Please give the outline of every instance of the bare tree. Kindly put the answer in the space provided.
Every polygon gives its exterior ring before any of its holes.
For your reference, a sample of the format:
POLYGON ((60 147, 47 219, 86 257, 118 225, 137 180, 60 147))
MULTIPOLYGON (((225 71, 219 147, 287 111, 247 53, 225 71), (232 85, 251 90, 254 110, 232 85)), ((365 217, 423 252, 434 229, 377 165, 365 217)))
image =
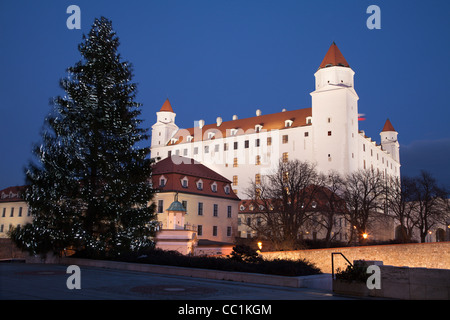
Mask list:
POLYGON ((425 242, 426 236, 433 226, 440 221, 444 221, 447 216, 448 218, 447 203, 448 193, 445 189, 438 186, 436 181, 429 172, 421 171, 421 173, 418 177, 414 179, 415 183, 413 200, 416 204, 415 226, 419 229, 420 238, 421 242, 425 242))
POLYGON ((401 177, 403 178, 392 179, 389 181, 388 188, 386 195, 388 211, 399 223, 399 230, 400 234, 398 235, 400 242, 410 242, 412 238, 414 228, 416 223, 415 212, 417 208, 417 202, 413 201, 417 186, 415 180, 409 177, 401 177))
POLYGON ((360 243, 364 243, 365 239, 362 235, 366 234, 369 226, 378 213, 382 212, 384 208, 385 192, 385 181, 383 176, 373 170, 360 170, 350 173, 346 176, 343 196, 347 205, 346 218, 351 223, 351 233, 349 241, 350 242, 357 239, 360 243))
POLYGON ((344 181, 341 175, 335 171, 331 171, 329 174, 323 177, 324 185, 323 187, 318 189, 316 196, 317 204, 318 219, 315 220, 325 231, 325 241, 328 247, 332 240, 337 236, 339 232, 336 232, 332 235, 335 219, 339 216, 344 215, 346 208, 345 202, 342 196, 344 188, 344 181))
POLYGON ((259 211, 259 223, 252 223, 249 227, 258 232, 259 235, 269 239, 277 249, 293 249, 298 247, 298 237, 302 227, 309 217, 313 214, 312 205, 315 196, 322 184, 321 177, 316 170, 315 165, 297 160, 285 161, 280 160, 277 169, 268 175, 261 177, 260 181, 252 181, 251 186, 247 189, 246 193, 249 198, 253 200, 255 206, 259 211))

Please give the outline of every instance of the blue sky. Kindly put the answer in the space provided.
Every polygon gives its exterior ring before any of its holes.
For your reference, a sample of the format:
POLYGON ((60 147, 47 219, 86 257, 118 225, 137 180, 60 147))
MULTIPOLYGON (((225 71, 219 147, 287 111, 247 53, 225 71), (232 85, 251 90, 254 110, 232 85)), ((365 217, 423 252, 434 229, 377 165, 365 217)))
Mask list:
POLYGON ((415 175, 422 169, 430 171, 440 183, 450 187, 450 104, 448 96, 450 81, 450 2, 442 0, 412 1, 347 0, 335 1, 264 0, 106 1, 49 1, 25 1, 1 0, 0 5, 0 151, 0 189, 25 183, 23 169, 31 158, 31 146, 40 140, 40 131, 44 118, 50 110, 49 99, 63 93, 57 83, 65 76, 67 68, 75 64, 80 58, 77 46, 88 32, 95 18, 104 16, 111 20, 121 43, 119 50, 123 58, 132 63, 139 92, 136 99, 143 104, 144 126, 150 128, 156 118, 155 114, 168 96, 177 115, 176 122, 181 127, 192 127, 194 120, 202 119, 211 124, 219 115, 226 121, 236 114, 241 118, 253 116, 258 108, 265 114, 311 106, 310 92, 314 90, 314 74, 333 40, 355 72, 355 88, 359 96, 359 111, 367 116, 359 125, 373 139, 379 141, 379 133, 388 117, 400 135, 402 175, 415 175), (381 30, 370 30, 366 27, 367 7, 374 4, 381 8, 381 30), (66 8, 73 3, 81 8, 81 30, 68 30, 66 8))

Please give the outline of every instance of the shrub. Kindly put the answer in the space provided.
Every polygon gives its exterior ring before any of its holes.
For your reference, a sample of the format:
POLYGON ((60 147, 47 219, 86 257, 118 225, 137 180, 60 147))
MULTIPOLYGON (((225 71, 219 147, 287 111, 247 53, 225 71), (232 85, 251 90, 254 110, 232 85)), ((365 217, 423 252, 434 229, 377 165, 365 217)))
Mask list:
POLYGON ((366 273, 367 267, 363 265, 353 265, 355 266, 348 265, 346 269, 344 270, 337 268, 336 279, 348 282, 366 282, 369 276, 370 275, 366 273))

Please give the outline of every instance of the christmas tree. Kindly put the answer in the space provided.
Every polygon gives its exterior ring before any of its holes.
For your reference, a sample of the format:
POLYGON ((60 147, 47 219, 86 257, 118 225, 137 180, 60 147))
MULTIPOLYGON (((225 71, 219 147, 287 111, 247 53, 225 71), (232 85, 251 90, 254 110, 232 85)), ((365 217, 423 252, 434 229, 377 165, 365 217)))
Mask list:
POLYGON ((103 17, 95 21, 89 33, 78 47, 83 59, 68 69, 68 76, 59 82, 66 95, 53 98, 53 110, 45 120, 42 135, 42 144, 36 147, 33 152, 38 161, 29 163, 26 173, 29 187, 25 197, 33 216, 33 223, 12 232, 12 238, 20 247, 35 253, 51 250, 59 254, 67 247, 94 253, 115 254, 131 250, 135 250, 153 245, 155 221, 154 205, 149 205, 154 193, 150 183, 151 169, 150 148, 137 146, 148 139, 147 129, 139 128, 142 121, 138 119, 141 105, 135 101, 137 90, 136 84, 131 82, 133 77, 131 64, 123 60, 118 52, 119 40, 112 28, 112 22, 103 17))

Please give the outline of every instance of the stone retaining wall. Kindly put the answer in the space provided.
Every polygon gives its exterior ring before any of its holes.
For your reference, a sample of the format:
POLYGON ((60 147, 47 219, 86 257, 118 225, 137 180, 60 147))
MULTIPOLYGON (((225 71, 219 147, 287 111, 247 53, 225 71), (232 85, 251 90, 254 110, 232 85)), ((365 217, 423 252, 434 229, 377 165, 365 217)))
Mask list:
MULTIPOLYGON (((383 265, 417 267, 425 268, 450 269, 450 242, 436 242, 432 243, 406 244, 368 246, 334 248, 292 251, 262 252, 264 258, 270 260, 279 258, 282 259, 305 259, 313 263, 325 273, 332 273, 331 266, 331 253, 336 252, 341 252, 349 261, 360 260, 374 260, 383 261, 383 265)), ((341 256, 336 255, 334 259, 335 270, 338 268, 345 269, 347 264, 341 256)))

